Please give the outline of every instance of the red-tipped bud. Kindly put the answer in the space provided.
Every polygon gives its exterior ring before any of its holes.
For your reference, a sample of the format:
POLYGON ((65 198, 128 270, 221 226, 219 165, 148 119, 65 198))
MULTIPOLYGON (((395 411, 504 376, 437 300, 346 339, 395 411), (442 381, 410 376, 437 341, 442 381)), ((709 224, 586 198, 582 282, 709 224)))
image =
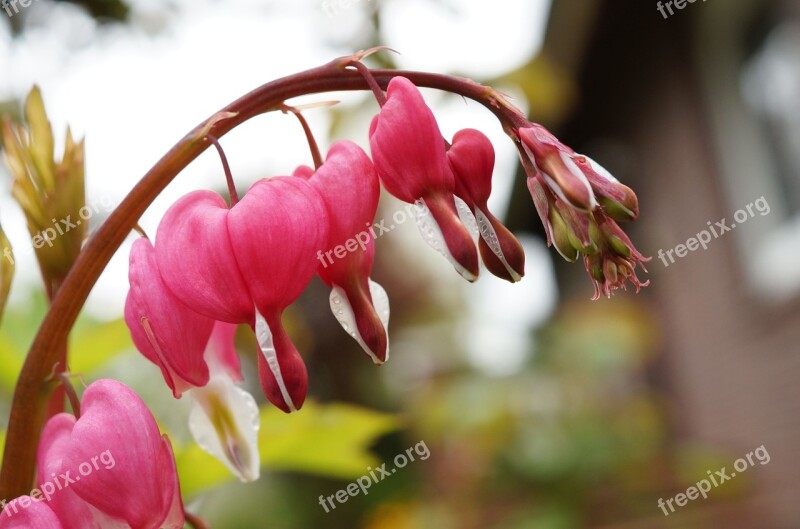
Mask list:
POLYGON ((480 236, 479 249, 484 263, 492 274, 512 282, 518 282, 524 275, 524 251, 521 244, 513 235, 488 209, 488 201, 491 191, 491 183, 494 166, 494 150, 489 139, 479 131, 472 129, 464 129, 455 134, 451 147, 446 154, 455 178, 455 194, 469 206, 475 217, 480 236))
POLYGON ((540 171, 545 182, 555 195, 572 206, 585 211, 592 211, 597 204, 592 188, 586 176, 575 160, 576 156, 572 150, 562 144, 548 131, 539 125, 533 124, 529 127, 519 129, 518 133, 525 151, 535 165, 540 171))
POLYGON ((471 281, 476 279, 479 271, 476 248, 469 233, 459 220, 453 197, 455 190, 454 178, 447 161, 444 140, 432 112, 425 103, 419 90, 406 78, 396 77, 389 83, 386 103, 373 121, 370 131, 370 144, 374 162, 380 178, 387 190, 396 197, 409 203, 424 203, 426 207, 422 211, 418 224, 426 241, 448 258, 462 276, 471 281))

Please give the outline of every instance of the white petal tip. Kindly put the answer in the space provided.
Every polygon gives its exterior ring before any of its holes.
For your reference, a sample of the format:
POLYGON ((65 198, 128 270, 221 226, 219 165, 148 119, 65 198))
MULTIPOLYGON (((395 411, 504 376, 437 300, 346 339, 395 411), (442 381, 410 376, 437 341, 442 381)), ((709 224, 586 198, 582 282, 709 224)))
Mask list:
POLYGON ((382 286, 370 279, 369 286, 374 308, 382 324, 387 335, 387 347, 385 359, 381 360, 367 345, 359 333, 354 312, 345 292, 340 286, 333 285, 329 299, 331 311, 344 330, 361 346, 364 351, 376 365, 382 365, 389 359, 388 328, 390 310, 388 296, 382 286))

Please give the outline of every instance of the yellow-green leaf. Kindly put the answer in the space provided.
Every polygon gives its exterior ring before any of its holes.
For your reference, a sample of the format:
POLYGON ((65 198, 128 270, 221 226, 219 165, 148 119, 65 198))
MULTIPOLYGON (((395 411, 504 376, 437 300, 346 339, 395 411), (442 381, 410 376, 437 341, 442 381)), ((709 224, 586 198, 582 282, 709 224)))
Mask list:
POLYGON ((25 117, 29 126, 31 143, 30 147, 32 160, 37 170, 40 179, 37 183, 49 194, 55 191, 54 166, 54 143, 52 129, 46 113, 39 86, 34 86, 27 97, 25 104, 25 117))
POLYGON ((0 332, 0 385, 8 395, 12 394, 22 367, 25 355, 9 338, 5 333, 0 332))
POLYGON ((118 319, 110 322, 94 325, 82 329, 78 329, 72 333, 70 341, 70 370, 75 373, 87 374, 97 369, 115 357, 134 348, 128 328, 123 319, 118 319))

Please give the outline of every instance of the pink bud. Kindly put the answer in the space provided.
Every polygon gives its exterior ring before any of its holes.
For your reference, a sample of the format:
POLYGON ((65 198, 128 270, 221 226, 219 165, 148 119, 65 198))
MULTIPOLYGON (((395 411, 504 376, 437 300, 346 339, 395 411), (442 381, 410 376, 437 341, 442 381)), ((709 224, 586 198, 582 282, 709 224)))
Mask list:
MULTIPOLYGON (((177 529, 183 526, 183 510, 174 458, 169 440, 161 436, 154 418, 143 402, 130 388, 119 382, 111 380, 100 380, 91 384, 83 394, 80 418, 75 421, 67 440, 58 438, 65 435, 68 425, 62 415, 52 418, 62 423, 45 430, 42 440, 46 453, 62 459, 60 474, 69 476, 75 481, 68 486, 77 496, 106 515, 125 522, 133 529, 149 529, 163 527, 177 529)), ((48 469, 51 465, 45 461, 43 468, 48 469)))
POLYGON ((465 129, 456 133, 453 139, 452 147, 447 151, 447 157, 455 177, 455 194, 469 205, 475 216, 481 238, 479 244, 480 253, 487 268, 495 275, 511 282, 520 281, 524 273, 524 251, 521 245, 513 235, 488 209, 488 202, 491 192, 491 184, 495 159, 493 146, 485 135, 475 129, 465 129))
POLYGON ((330 219, 330 234, 326 245, 327 255, 320 251, 317 256, 320 263, 316 272, 331 288, 331 309, 345 330, 354 337, 376 364, 382 364, 388 357, 388 339, 386 327, 388 318, 388 299, 382 287, 369 279, 374 259, 374 239, 370 230, 378 207, 380 192, 379 181, 372 162, 360 147, 350 141, 341 141, 333 144, 325 162, 309 180, 323 199, 330 219), (349 250, 342 259, 332 255, 329 250, 341 245, 349 250))
POLYGON ((525 151, 535 165, 541 172, 541 176, 554 194, 572 206, 585 211, 592 211, 597 204, 593 190, 585 174, 576 162, 577 155, 571 149, 564 145, 542 126, 532 123, 531 126, 519 129, 518 133, 525 151))
POLYGON ((165 284, 156 261, 154 248, 147 239, 139 239, 134 243, 130 256, 129 280, 131 287, 125 304, 125 318, 136 346, 145 357, 160 367, 165 379, 177 398, 182 392, 192 387, 205 385, 209 378, 208 366, 202 357, 215 321, 193 311, 172 294, 165 284))
POLYGON ((286 412, 300 410, 307 391, 307 374, 302 359, 283 328, 280 319, 283 310, 299 296, 315 274, 318 266, 317 253, 328 241, 330 220, 324 203, 318 192, 304 179, 292 177, 277 177, 256 182, 228 215, 228 232, 241 275, 245 280, 254 302, 255 317, 252 323, 262 353, 259 357, 259 372, 263 390, 272 403, 286 412))
POLYGON ((37 486, 42 492, 43 498, 60 519, 64 529, 103 529, 102 520, 105 516, 79 497, 72 488, 63 486, 59 475, 62 471, 63 459, 70 446, 70 440, 76 420, 73 415, 66 413, 60 413, 49 419, 43 431, 37 453, 37 472, 38 482, 37 486))
POLYGON ((406 78, 396 77, 388 84, 387 101, 372 123, 370 131, 370 143, 374 162, 381 180, 388 191, 401 200, 410 203, 422 201, 430 218, 424 218, 421 224, 425 226, 424 236, 426 241, 447 257, 462 276, 471 281, 476 280, 479 272, 476 248, 469 233, 460 222, 453 197, 455 186, 453 174, 447 162, 445 143, 432 112, 425 103, 419 90, 406 78))
POLYGON ((240 272, 228 231, 227 219, 229 211, 227 204, 219 195, 210 191, 201 190, 188 193, 171 206, 159 224, 156 242, 156 258, 165 283, 178 298, 194 310, 212 319, 233 323, 252 323, 254 308, 250 292, 240 272))
POLYGON ((212 319, 232 323, 247 323, 256 330, 260 348, 259 365, 262 387, 272 403, 285 411, 300 409, 307 390, 307 374, 301 358, 281 326, 280 315, 301 293, 316 272, 318 251, 327 242, 329 219, 323 200, 307 180, 291 177, 278 177, 257 181, 233 208, 229 209, 220 196, 206 191, 191 192, 170 208, 159 227, 156 255, 165 283, 182 302, 212 319))

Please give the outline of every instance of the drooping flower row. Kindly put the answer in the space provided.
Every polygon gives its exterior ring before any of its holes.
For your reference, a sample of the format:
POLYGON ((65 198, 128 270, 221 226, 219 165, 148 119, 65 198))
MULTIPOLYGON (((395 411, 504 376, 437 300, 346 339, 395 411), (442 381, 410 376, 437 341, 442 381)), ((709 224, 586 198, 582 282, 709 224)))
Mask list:
MULTIPOLYGON (((253 398, 234 384, 243 378, 233 344, 235 325, 246 324, 253 330, 259 347, 258 372, 262 388, 269 401, 286 413, 301 409, 309 382, 303 359, 281 324, 281 315, 317 274, 331 288, 330 307, 337 320, 377 365, 387 361, 389 353, 388 330, 389 309, 387 292, 370 278, 375 253, 374 238, 327 264, 317 259, 321 253, 345 243, 374 222, 381 186, 398 199, 416 205, 417 223, 424 240, 442 255, 470 282, 479 276, 479 256, 490 273, 514 283, 524 277, 524 251, 519 241, 487 208, 494 165, 494 149, 486 136, 475 129, 460 130, 448 143, 416 85, 399 76, 389 83, 386 101, 369 130, 371 157, 349 140, 336 142, 318 169, 301 166, 292 175, 263 179, 253 184, 240 200, 229 206, 219 194, 204 190, 192 192, 177 201, 161 220, 154 244, 144 239, 135 242, 130 257, 130 286, 125 315, 137 348, 160 368, 176 398, 188 390, 197 403, 192 422, 194 434, 244 481, 259 476, 254 437, 258 416, 253 398), (223 431, 210 420, 218 406, 237 408, 236 421, 223 431)), ((576 154, 537 124, 516 129, 531 194, 547 231, 548 242, 571 262, 581 254, 599 293, 609 294, 629 280, 639 289, 635 268, 645 260, 615 222, 638 217, 637 196, 588 157, 576 154)))

